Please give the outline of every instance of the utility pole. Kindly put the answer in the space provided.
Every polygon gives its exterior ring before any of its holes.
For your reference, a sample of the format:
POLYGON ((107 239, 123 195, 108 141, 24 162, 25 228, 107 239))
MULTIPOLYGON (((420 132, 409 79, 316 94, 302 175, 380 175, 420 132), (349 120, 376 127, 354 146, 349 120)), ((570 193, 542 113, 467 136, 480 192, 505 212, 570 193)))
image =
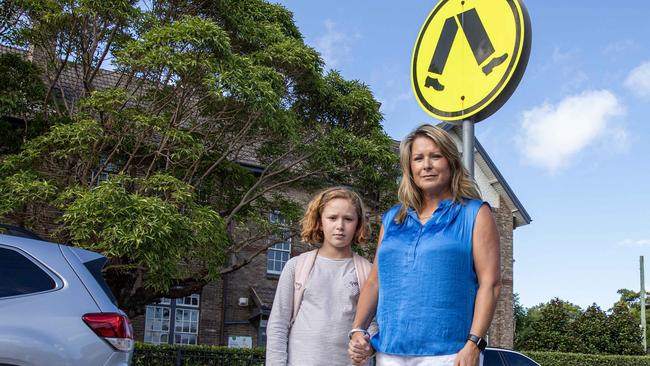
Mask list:
POLYGON ((644 354, 648 353, 647 352, 646 326, 646 313, 645 308, 646 310, 645 303, 646 295, 644 281, 644 257, 640 255, 640 310, 641 320, 642 338, 642 342, 644 354))

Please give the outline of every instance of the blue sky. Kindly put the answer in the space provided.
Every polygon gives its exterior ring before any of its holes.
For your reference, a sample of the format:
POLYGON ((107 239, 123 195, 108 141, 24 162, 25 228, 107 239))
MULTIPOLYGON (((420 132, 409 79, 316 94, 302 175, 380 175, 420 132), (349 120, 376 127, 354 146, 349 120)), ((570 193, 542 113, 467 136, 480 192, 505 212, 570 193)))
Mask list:
MULTIPOLYGON (((533 219, 531 224, 514 231, 514 288, 524 306, 529 307, 559 297, 585 307, 595 302, 604 309, 609 309, 618 298, 617 288, 639 289, 639 256, 643 254, 650 263, 650 196, 647 189, 650 178, 650 49, 650 2, 639 0, 621 2, 593 1, 528 0, 525 4, 531 17, 533 32, 531 56, 525 75, 513 96, 498 112, 475 126, 477 136, 533 219)), ((281 0, 281 4, 291 10, 306 42, 320 52, 329 68, 338 69, 347 79, 358 79, 367 84, 381 103, 385 129, 392 138, 401 139, 414 127, 424 122, 438 123, 420 109, 411 91, 409 71, 412 48, 422 24, 436 1, 334 0, 325 1, 281 0)))

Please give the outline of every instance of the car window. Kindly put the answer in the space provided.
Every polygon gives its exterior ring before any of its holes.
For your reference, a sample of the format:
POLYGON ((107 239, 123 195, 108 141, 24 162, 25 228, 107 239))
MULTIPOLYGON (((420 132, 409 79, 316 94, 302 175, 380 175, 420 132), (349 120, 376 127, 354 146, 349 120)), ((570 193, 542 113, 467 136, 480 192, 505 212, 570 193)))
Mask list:
POLYGON ((102 273, 102 269, 107 260, 106 258, 102 257, 97 259, 89 261, 84 263, 84 265, 92 275, 95 280, 97 281, 101 288, 111 301, 111 302, 117 306, 117 301, 114 296, 106 282, 104 278, 102 273))
POLYGON ((4 297, 20 295, 50 290, 55 288, 56 284, 53 279, 33 262, 19 252, 5 248, 0 248, 0 298, 4 297))
POLYGON ((497 351, 487 349, 484 353, 483 366, 503 366, 502 360, 501 359, 497 351))
POLYGON ((502 352, 502 354, 506 359, 509 365, 510 366, 537 366, 534 362, 527 358, 519 354, 511 352, 502 352))

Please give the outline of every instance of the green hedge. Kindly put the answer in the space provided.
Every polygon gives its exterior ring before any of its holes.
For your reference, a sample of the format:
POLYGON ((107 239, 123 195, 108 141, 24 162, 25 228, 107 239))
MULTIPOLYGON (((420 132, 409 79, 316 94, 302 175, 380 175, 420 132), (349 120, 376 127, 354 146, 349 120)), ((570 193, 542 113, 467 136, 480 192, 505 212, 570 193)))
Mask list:
POLYGON ((264 366, 264 360, 265 352, 263 348, 252 349, 238 349, 219 346, 209 346, 201 345, 197 346, 159 345, 154 345, 137 342, 135 348, 133 359, 133 366, 175 366, 179 365, 186 366, 264 366))
MULTIPOLYGON (((194 346, 155 345, 137 342, 134 354, 134 366, 163 365, 176 365, 177 352, 180 350, 186 365, 198 366, 209 365, 262 365, 265 352, 264 348, 246 349, 239 349, 220 346, 208 346, 202 345, 194 346), (189 354, 198 351, 194 356, 189 354), (163 356, 166 352, 168 357, 163 356)), ((650 356, 597 355, 553 352, 520 351, 543 366, 650 366, 650 356)))
POLYGON ((601 355, 581 354, 569 353, 549 352, 527 351, 520 351, 543 366, 650 366, 650 356, 633 356, 611 355, 601 355))
POLYGON ((245 348, 230 348, 223 346, 195 345, 155 345, 147 343, 140 342, 136 342, 135 347, 135 351, 144 350, 177 350, 180 346, 184 350, 200 350, 217 352, 221 353, 242 354, 265 355, 265 349, 263 348, 243 349, 245 348))

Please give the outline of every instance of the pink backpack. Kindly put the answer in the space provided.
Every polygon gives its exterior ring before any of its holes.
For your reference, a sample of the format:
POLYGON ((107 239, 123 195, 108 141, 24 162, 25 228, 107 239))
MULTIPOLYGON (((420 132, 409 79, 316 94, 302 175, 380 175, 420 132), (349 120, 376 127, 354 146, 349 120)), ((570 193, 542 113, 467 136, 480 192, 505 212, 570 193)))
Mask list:
MULTIPOLYGON (((311 272, 317 256, 318 250, 317 249, 300 254, 297 258, 295 271, 293 313, 291 321, 291 325, 295 321, 300 307, 308 277, 311 272)), ((353 261, 354 263, 360 290, 361 290, 372 268, 372 264, 366 259, 353 252, 353 261)))

